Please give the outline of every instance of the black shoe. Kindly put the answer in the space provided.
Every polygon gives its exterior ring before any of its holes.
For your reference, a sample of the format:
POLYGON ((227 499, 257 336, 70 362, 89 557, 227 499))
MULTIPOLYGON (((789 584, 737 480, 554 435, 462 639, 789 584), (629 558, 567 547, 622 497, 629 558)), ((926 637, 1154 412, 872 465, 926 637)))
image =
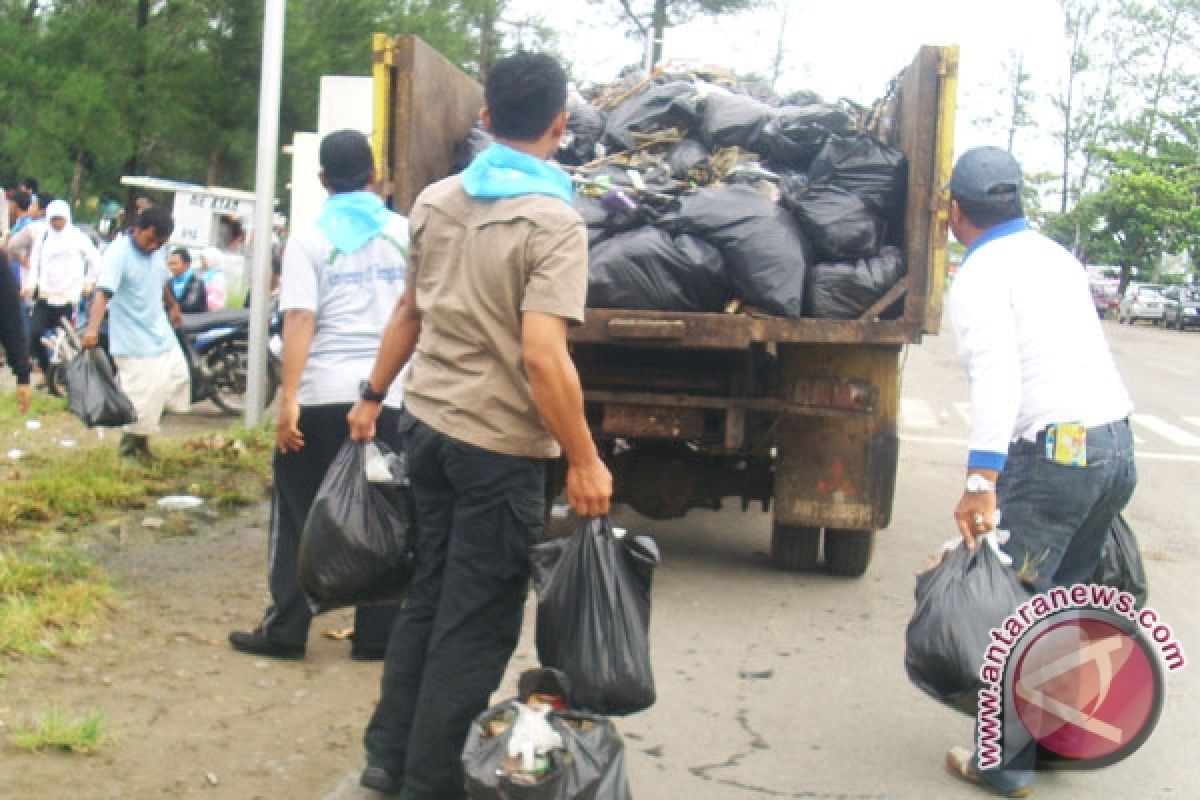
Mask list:
POLYGON ((231 645, 235 650, 245 653, 279 659, 296 660, 303 659, 305 655, 305 645, 291 645, 271 641, 260 627, 252 631, 248 632, 236 631, 230 633, 228 638, 231 645))
POLYGON ((369 766, 364 769, 360 777, 360 785, 365 788, 371 789, 387 795, 396 795, 402 790, 403 780, 394 777, 381 767, 369 766))

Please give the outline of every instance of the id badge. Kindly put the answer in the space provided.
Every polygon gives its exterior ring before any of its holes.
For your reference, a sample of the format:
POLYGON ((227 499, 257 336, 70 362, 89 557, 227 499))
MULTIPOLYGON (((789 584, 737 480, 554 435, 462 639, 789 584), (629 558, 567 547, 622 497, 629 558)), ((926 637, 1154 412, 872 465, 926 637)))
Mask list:
POLYGON ((1078 467, 1083 467, 1087 465, 1087 444, 1086 427, 1080 423, 1060 423, 1048 426, 1046 434, 1046 455, 1047 459, 1059 464, 1078 467))

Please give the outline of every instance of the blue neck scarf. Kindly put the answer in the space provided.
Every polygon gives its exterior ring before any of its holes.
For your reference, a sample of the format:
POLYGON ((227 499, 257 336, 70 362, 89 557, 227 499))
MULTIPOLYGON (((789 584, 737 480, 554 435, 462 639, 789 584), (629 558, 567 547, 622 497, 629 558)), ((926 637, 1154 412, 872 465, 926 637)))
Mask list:
POLYGON ((173 278, 171 282, 172 290, 173 294, 177 300, 182 300, 188 282, 192 277, 193 274, 191 268, 189 268, 179 275, 173 278))
POLYGON ((572 204, 573 188, 570 177, 561 170, 545 161, 498 143, 493 143, 475 158, 461 175, 463 189, 469 196, 479 199, 495 199, 536 194, 545 195, 559 199, 568 204, 572 204))
POLYGON ((344 254, 354 253, 376 236, 384 229, 391 213, 377 195, 364 190, 334 194, 327 198, 315 225, 331 242, 337 251, 344 254))

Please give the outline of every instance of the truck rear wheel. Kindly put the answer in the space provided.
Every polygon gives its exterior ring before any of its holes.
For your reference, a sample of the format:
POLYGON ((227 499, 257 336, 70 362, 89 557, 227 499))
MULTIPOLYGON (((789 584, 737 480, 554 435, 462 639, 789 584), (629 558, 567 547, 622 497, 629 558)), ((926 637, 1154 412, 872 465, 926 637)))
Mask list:
POLYGON ((850 577, 858 577, 864 574, 871 560, 875 538, 875 531, 867 530, 847 530, 827 529, 825 539, 825 552, 828 569, 835 574, 850 577))
POLYGON ((811 571, 817 567, 821 537, 821 527, 794 526, 774 523, 772 529, 770 556, 773 564, 781 569, 791 571, 811 571))

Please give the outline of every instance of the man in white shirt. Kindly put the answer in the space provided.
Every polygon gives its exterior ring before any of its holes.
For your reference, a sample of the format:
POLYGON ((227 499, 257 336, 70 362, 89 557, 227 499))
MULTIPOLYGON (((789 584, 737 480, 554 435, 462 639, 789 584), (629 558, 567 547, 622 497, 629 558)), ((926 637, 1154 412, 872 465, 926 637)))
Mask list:
MULTIPOLYGON (((1021 205, 1022 172, 1009 152, 995 147, 980 147, 965 152, 956 163, 948 188, 951 193, 950 229, 968 251, 949 295, 948 310, 970 386, 972 417, 965 489, 953 513, 966 544, 994 527, 997 508, 1010 538, 1005 547, 1021 577, 1037 591, 1091 581, 1099 563, 1109 526, 1131 497, 1137 480, 1128 416, 1133 405, 1116 368, 1094 309, 1084 268, 1067 250, 1029 227, 1021 205)), ((1000 768, 981 771, 969 750, 954 747, 947 755, 947 765, 956 775, 1016 798, 1028 795, 1034 776, 1037 744, 1031 741, 1000 768)))
MULTIPOLYGON (((405 218, 387 209, 370 187, 376 178, 369 143, 359 131, 343 130, 326 135, 320 146, 321 182, 330 193, 316 222, 297 230, 288 243, 282 267, 280 310, 284 315, 281 391, 277 424, 277 448, 273 459, 274 491, 268 546, 268 580, 273 603, 256 629, 229 633, 230 646, 243 653, 282 659, 303 659, 312 616, 298 577, 299 543, 304 524, 323 478, 349 434, 347 414, 359 397, 370 397, 383 405, 377 438, 398 453, 405 444, 398 429, 404 391, 399 381, 387 392, 375 393, 360 380, 371 371, 390 312, 405 290, 408 225, 405 218)), ((397 605, 357 607, 351 657, 357 660, 382 660, 397 605)))

